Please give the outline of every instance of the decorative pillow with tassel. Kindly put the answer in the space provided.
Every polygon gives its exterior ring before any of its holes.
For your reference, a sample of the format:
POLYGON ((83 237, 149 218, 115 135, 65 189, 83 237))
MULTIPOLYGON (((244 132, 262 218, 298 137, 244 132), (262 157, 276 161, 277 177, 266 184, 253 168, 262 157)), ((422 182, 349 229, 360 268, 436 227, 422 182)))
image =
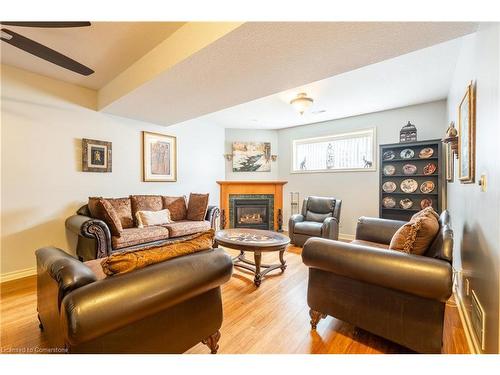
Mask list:
POLYGON ((422 255, 425 253, 439 231, 439 227, 438 216, 432 208, 428 207, 413 216, 410 221, 397 230, 392 239, 390 244, 389 249, 404 252, 410 254, 422 255))

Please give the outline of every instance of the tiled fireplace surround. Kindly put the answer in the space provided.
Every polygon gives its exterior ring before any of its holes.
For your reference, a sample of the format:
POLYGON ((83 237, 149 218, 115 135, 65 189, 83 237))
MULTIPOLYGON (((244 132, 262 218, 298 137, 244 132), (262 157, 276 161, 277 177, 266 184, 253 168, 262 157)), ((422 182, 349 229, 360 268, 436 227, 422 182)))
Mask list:
MULTIPOLYGON (((248 200, 260 200, 268 205, 269 225, 268 229, 277 231, 282 229, 283 198, 283 186, 287 181, 216 181, 220 186, 221 228, 235 228, 235 218, 236 202, 248 200)), ((263 227, 258 229, 265 229, 263 227)))

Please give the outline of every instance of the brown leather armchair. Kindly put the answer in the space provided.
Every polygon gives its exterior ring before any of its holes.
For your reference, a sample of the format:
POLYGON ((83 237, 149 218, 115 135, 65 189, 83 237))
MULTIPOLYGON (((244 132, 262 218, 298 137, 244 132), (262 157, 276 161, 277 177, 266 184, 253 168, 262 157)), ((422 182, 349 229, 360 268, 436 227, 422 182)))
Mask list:
POLYGON ((291 243, 297 246, 303 246, 307 239, 314 237, 320 237, 334 240, 338 240, 340 217, 341 205, 342 201, 331 197, 322 197, 310 196, 304 200, 301 214, 292 215, 289 220, 289 235, 291 239, 291 243))
POLYGON ((59 249, 51 247, 36 250, 38 309, 40 324, 52 348, 61 348, 72 353, 181 353, 200 342, 208 345, 212 353, 217 352, 223 316, 220 286, 230 278, 233 265, 230 257, 220 249, 209 250, 165 261, 130 273, 97 280, 95 274, 86 265, 59 249))
POLYGON ((320 319, 329 315, 388 339, 418 352, 427 353, 437 353, 441 352, 445 304, 452 292, 452 265, 453 233, 448 212, 444 210, 439 219, 440 231, 429 248, 423 256, 409 254, 387 250, 393 235, 405 222, 372 218, 360 218, 357 227, 355 240, 350 243, 320 239, 311 239, 305 244, 302 254, 303 261, 309 268, 309 276, 307 300, 310 308, 311 325, 314 330, 320 319))

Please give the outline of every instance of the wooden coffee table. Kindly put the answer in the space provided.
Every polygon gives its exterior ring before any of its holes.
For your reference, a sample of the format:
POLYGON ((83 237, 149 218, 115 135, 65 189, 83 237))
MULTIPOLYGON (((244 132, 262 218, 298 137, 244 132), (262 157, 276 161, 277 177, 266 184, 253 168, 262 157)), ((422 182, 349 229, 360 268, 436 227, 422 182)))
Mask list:
POLYGON ((230 229, 220 230, 215 233, 215 246, 219 245, 233 249, 240 250, 240 255, 232 259, 234 266, 249 270, 254 273, 254 284, 259 287, 264 276, 268 273, 279 268, 283 272, 286 268, 286 263, 283 256, 287 246, 291 240, 286 236, 276 232, 266 230, 262 230, 241 228, 230 229), (279 256, 280 264, 261 264, 262 252, 279 252, 279 256), (245 258, 245 252, 254 252, 254 262, 245 258))

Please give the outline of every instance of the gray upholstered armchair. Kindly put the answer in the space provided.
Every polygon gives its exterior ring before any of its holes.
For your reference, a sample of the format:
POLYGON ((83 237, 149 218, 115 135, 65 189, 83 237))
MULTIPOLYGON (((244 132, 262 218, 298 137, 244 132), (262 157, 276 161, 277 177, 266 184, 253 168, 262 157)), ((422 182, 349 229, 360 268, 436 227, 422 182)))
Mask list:
POLYGON ((306 240, 312 237, 319 237, 336 240, 338 239, 341 205, 342 201, 331 197, 322 197, 310 196, 304 200, 301 214, 292 215, 289 220, 289 234, 292 243, 298 246, 303 246, 306 240))

